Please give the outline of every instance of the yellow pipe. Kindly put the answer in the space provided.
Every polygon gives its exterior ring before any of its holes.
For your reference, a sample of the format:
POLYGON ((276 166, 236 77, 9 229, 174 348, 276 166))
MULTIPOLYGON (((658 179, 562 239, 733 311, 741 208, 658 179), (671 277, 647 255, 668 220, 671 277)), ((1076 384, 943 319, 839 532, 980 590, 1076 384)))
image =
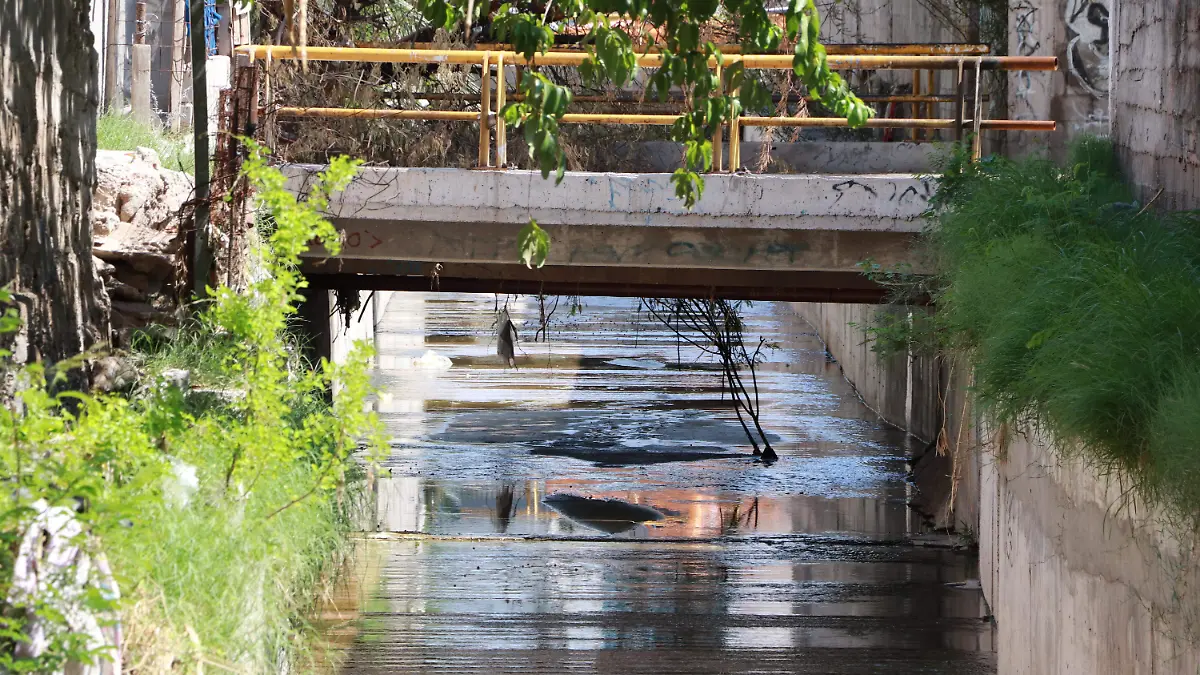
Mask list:
MULTIPOLYGON (((275 111, 278 116, 310 118, 404 119, 434 121, 452 121, 477 122, 480 118, 479 113, 466 111, 313 108, 284 107, 275 111)), ((559 119, 561 123, 573 123, 615 125, 671 125, 678 119, 677 115, 568 114, 559 119)), ((845 118, 738 117, 738 126, 781 127, 849 127, 845 118)), ((954 128, 957 122, 953 119, 873 118, 866 123, 867 128, 919 128, 923 129, 954 128)), ((980 120, 981 129, 1035 131, 1054 131, 1057 122, 1037 120, 980 120)), ((972 120, 964 120, 965 124, 973 124, 972 120)))
POLYGON ((276 115, 297 118, 347 118, 370 119, 408 119, 430 121, 479 121, 481 115, 477 112, 463 111, 417 110, 361 109, 327 108, 317 107, 283 107, 275 110, 276 115))
MULTIPOLYGON (((978 60, 981 68, 989 70, 1028 71, 1050 71, 1058 69, 1057 57, 977 57, 943 56, 834 55, 827 58, 828 66, 834 70, 920 69, 941 70, 957 69, 960 59, 978 60)), ((307 61, 478 64, 479 52, 472 50, 431 50, 330 47, 308 47, 307 61)), ((730 55, 725 59, 730 62, 742 62, 745 68, 786 70, 792 68, 792 55, 730 55)), ((268 58, 297 61, 301 55, 290 46, 245 45, 236 48, 236 53, 255 59, 268 58)), ((549 52, 537 55, 529 62, 533 65, 558 66, 578 66, 590 57, 584 52, 549 52)), ((661 54, 644 54, 637 57, 638 65, 645 67, 658 67, 662 61, 661 54)), ((514 52, 503 52, 506 59, 521 60, 514 52)), ((710 68, 716 66, 716 58, 709 61, 710 68)))
POLYGON ((478 167, 483 168, 488 167, 491 153, 489 119, 491 99, 491 52, 484 52, 481 64, 481 91, 479 119, 478 167))
MULTIPOLYGON (((990 54, 990 46, 981 44, 947 43, 945 44, 830 44, 824 45, 829 55, 945 55, 981 56, 990 54)), ((512 45, 504 43, 476 43, 463 48, 472 51, 514 52, 512 45)), ((403 43, 410 49, 432 50, 441 48, 439 44, 427 42, 403 43)), ((741 46, 734 44, 721 44, 716 46, 722 54, 741 54, 741 46)), ((554 51, 559 52, 568 52, 583 51, 583 48, 569 45, 556 45, 554 51)), ((358 43, 358 48, 388 48, 376 43, 358 43)), ((650 46, 649 52, 654 53, 660 50, 655 46, 650 46)))

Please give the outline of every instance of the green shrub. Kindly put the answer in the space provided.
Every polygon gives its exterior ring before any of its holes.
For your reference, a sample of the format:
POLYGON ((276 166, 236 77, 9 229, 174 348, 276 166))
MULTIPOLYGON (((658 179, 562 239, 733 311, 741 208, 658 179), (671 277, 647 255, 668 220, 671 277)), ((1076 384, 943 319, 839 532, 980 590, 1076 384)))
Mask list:
MULTIPOLYGON (((298 368, 287 341, 288 324, 305 283, 297 268, 300 254, 314 238, 337 250, 339 242, 333 228, 316 211, 353 175, 354 163, 334 160, 308 203, 299 203, 284 188, 282 174, 266 165, 256 149, 244 167, 260 201, 277 223, 260 257, 266 273, 243 294, 219 287, 194 323, 175 335, 145 336, 147 370, 196 365, 199 379, 237 392, 200 406, 182 390, 145 381, 133 397, 60 392, 59 372, 73 364, 15 366, 0 352, 0 375, 11 375, 18 383, 16 397, 0 406, 0 589, 10 586, 17 540, 38 505, 75 507, 82 499, 88 506, 78 516, 89 536, 82 545, 105 552, 125 598, 117 606, 126 636, 126 659, 141 663, 140 673, 199 668, 205 663, 243 672, 274 672, 303 655, 304 612, 351 525, 348 513, 361 472, 354 455, 383 447, 378 422, 363 406, 369 392, 368 347, 359 344, 345 363, 298 368), (180 467, 197 475, 186 500, 181 495, 180 467), (327 404, 326 392, 336 384, 339 395, 327 404)), ((97 658, 61 621, 54 607, 37 599, 9 608, 0 594, 0 642, 0 670, 21 672, 55 670, 64 661, 97 658), (29 611, 52 624, 53 648, 37 662, 13 657, 29 611)), ((113 609, 110 597, 89 598, 92 609, 113 609)), ((16 328, 12 311, 0 315, 0 331, 16 328)))
POLYGON ((935 320, 942 348, 962 351, 974 366, 977 398, 998 422, 1038 422, 1065 448, 1079 448, 1100 467, 1118 467, 1132 474, 1145 495, 1163 499, 1194 516, 1200 513, 1200 213, 1159 214, 1135 202, 1121 175, 1110 143, 1088 138, 1075 145, 1066 168, 1041 158, 1016 161, 994 158, 971 164, 958 154, 948 163, 925 242, 938 270, 935 320))

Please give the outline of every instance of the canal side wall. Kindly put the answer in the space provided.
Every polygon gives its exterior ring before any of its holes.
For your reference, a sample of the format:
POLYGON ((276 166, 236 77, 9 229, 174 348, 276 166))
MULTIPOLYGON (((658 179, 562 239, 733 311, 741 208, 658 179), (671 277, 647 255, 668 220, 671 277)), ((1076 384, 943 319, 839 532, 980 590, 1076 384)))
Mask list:
POLYGON ((979 460, 971 449, 975 441, 974 414, 963 393, 966 389, 963 370, 938 358, 902 354, 883 356, 873 351, 864 328, 874 324, 880 313, 907 313, 907 309, 877 305, 824 303, 793 303, 794 310, 815 329, 846 378, 855 388, 862 401, 888 423, 907 431, 921 442, 922 447, 914 454, 911 471, 918 490, 913 502, 914 507, 931 518, 937 528, 952 529, 971 537, 979 530, 979 460))
POLYGON ((1193 675, 1200 672, 1200 566, 1197 562, 1199 533, 1182 534, 1162 512, 1130 502, 1127 482, 1062 451, 1035 431, 988 427, 977 422, 968 394, 971 382, 965 368, 941 359, 928 364, 919 357, 881 357, 870 350, 864 329, 880 311, 902 311, 872 306, 794 303, 795 312, 812 324, 864 401, 888 421, 927 441, 931 428, 941 432, 941 440, 914 459, 914 480, 926 503, 941 504, 934 521, 953 524, 964 536, 978 536, 981 585, 996 622, 999 674, 1044 675, 1110 673, 1193 675), (931 427, 928 415, 937 413, 931 427))

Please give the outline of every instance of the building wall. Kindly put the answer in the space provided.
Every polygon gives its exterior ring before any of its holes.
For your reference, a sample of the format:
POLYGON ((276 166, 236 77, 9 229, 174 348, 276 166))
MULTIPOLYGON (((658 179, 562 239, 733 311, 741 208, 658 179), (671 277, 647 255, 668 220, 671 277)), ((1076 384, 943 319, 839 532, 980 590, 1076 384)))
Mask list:
POLYGON ((1009 54, 1016 56, 1058 56, 1060 68, 1055 72, 1014 73, 1009 80, 1009 118, 1014 119, 1047 119, 1059 122, 1059 131, 1050 134, 1010 133, 1006 135, 1007 153, 1018 156, 1047 151, 1055 159, 1063 156, 1070 139, 1084 133, 1106 135, 1109 128, 1110 17, 1113 0, 1009 0, 1009 54))
POLYGON ((1112 67, 1112 135, 1125 169, 1145 200, 1152 199, 1162 189, 1155 207, 1167 209, 1200 209, 1200 3, 1188 0, 1111 0, 1114 4, 1114 36, 1112 67))
POLYGON ((92 233, 88 214, 95 175, 96 121, 99 81, 89 3, 72 0, 7 0, 0 4, 0 287, 11 284, 18 297, 24 321, 24 337, 17 343, 17 359, 42 358, 52 361, 76 354, 107 335, 104 291, 92 263, 92 233))

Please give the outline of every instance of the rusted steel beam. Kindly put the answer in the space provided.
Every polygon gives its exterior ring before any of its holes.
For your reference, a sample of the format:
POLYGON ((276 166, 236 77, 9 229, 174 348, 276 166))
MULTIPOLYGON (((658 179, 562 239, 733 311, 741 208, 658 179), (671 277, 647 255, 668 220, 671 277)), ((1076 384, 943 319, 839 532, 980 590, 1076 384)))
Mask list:
MULTIPOLYGON (((832 70, 871 70, 896 69, 953 70, 964 57, 983 70, 1022 71, 1052 71, 1058 68, 1058 57, 980 56, 830 55, 826 62, 832 70)), ((332 47, 309 47, 303 52, 308 61, 378 62, 387 63, 426 63, 477 64, 479 53, 474 50, 435 50, 332 47)), ((236 48, 236 53, 257 59, 301 60, 301 50, 290 46, 270 45, 244 45, 236 48)), ((727 55, 726 61, 741 61, 746 69, 766 69, 787 70, 792 68, 792 55, 727 55)), ((590 57, 584 52, 550 52, 534 56, 530 63, 545 66, 578 66, 590 57)), ((663 62, 661 54, 645 54, 637 56, 638 66, 657 67, 663 62)), ((506 60, 523 61, 515 52, 504 52, 506 60)), ((710 67, 716 67, 716 58, 710 60, 710 67)))
MULTIPOLYGON (((934 44, 879 44, 824 44, 828 55, 948 55, 981 56, 990 54, 990 46, 982 44, 956 43, 934 44)), ((390 45, 364 42, 354 45, 359 48, 404 48, 429 50, 443 48, 443 45, 427 42, 402 43, 401 45, 390 45)), ((461 48, 475 51, 514 52, 512 45, 504 43, 478 43, 461 48)), ((716 46, 722 54, 741 54, 741 45, 730 44, 721 44, 716 46)), ((585 50, 582 46, 560 44, 554 46, 554 51, 572 52, 585 50)), ((647 52, 652 53, 659 51, 657 47, 651 46, 647 52)))
POLYGON ((277 116, 299 118, 384 119, 406 119, 430 121, 465 121, 476 122, 480 120, 480 113, 476 111, 408 110, 380 109, 358 109, 311 107, 282 107, 274 111, 277 116))
MULTIPOLYGON (((613 95, 581 95, 572 97, 574 103, 605 103, 617 105, 629 104, 651 106, 672 106, 685 100, 683 94, 675 93, 670 95, 665 103, 652 98, 647 99, 639 94, 621 92, 613 95)), ((956 96, 951 94, 939 94, 922 96, 904 95, 865 95, 858 97, 865 102, 876 103, 904 103, 919 102, 952 103, 958 100, 956 96)), ((401 94, 395 94, 391 98, 437 101, 476 103, 480 101, 480 94, 447 92, 408 92, 401 94)), ((812 101, 819 100, 808 96, 788 96, 788 101, 812 101)), ((521 101, 525 99, 524 94, 511 94, 506 96, 507 100, 521 101)), ((784 99, 784 94, 772 94, 772 102, 777 103, 784 99)))

